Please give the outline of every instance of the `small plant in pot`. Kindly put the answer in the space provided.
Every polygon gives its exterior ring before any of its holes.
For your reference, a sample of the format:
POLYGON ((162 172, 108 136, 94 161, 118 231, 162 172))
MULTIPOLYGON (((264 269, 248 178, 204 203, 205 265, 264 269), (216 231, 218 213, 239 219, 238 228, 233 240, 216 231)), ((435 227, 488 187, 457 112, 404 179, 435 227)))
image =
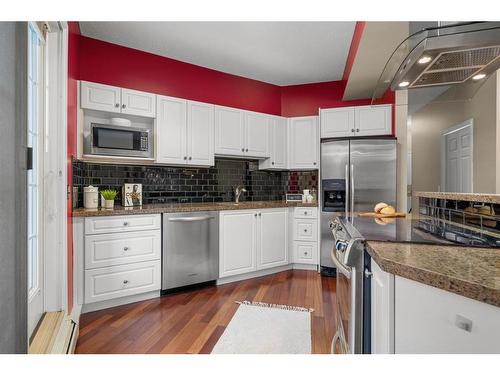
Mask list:
POLYGON ((111 189, 106 189, 101 191, 102 201, 102 207, 106 209, 113 209, 114 207, 114 200, 116 196, 119 193, 115 190, 111 189))

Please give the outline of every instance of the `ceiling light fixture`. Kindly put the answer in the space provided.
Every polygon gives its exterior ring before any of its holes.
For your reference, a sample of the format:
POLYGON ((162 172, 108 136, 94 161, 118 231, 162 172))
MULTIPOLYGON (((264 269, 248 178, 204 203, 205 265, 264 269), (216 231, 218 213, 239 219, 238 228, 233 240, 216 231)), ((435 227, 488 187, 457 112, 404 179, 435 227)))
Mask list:
POLYGON ((404 81, 399 83, 399 87, 406 87, 410 84, 409 83, 408 81, 404 81))
POLYGON ((427 56, 424 56, 422 57, 418 60, 419 65, 420 64, 425 64, 431 61, 431 57, 427 56))
POLYGON ((486 77, 486 74, 482 73, 480 73, 472 77, 473 80, 480 80, 486 77))

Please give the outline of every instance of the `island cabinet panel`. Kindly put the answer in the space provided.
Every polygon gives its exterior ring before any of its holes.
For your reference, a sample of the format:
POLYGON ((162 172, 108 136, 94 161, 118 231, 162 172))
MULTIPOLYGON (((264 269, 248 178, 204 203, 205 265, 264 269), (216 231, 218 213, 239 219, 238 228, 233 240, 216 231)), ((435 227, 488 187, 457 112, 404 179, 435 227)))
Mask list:
POLYGON ((500 353, 500 308, 495 306, 474 300, 430 286, 397 276, 395 282, 395 353, 426 353, 431 354, 464 353, 500 353))

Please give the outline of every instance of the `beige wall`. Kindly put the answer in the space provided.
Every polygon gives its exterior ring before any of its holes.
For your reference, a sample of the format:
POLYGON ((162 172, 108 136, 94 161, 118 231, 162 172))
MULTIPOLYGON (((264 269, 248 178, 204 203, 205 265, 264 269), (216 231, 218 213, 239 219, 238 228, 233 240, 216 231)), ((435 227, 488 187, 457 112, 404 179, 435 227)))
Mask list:
POLYGON ((445 129, 472 118, 474 122, 474 142, 473 147, 474 169, 473 176, 474 192, 489 193, 500 193, 500 172, 496 173, 496 169, 500 164, 499 156, 500 152, 500 130, 499 99, 499 76, 498 72, 489 77, 471 100, 456 102, 441 102, 441 96, 412 115, 409 121, 409 132, 411 132, 412 168, 412 191, 438 191, 441 187, 441 133, 445 129))

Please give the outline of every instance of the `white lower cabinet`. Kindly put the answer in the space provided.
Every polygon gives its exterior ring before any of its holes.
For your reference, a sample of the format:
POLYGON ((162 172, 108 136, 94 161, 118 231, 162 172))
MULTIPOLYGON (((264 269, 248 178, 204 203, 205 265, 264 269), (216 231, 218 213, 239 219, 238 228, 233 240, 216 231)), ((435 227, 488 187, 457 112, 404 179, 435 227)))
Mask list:
POLYGON ((394 353, 394 275, 381 270, 379 266, 372 259, 371 264, 372 275, 371 282, 371 322, 371 352, 374 354, 390 354, 394 353))
POLYGON ((395 353, 426 353, 430 354, 461 353, 500 353, 500 308, 404 278, 396 276, 395 281, 395 353))
POLYGON ((261 269, 274 267, 288 264, 288 248, 287 244, 288 228, 288 209, 270 209, 259 212, 259 237, 260 241, 257 256, 257 268, 261 269))
POLYGON ((318 218, 317 220, 318 213, 316 207, 297 207, 293 209, 292 217, 290 221, 292 226, 293 236, 293 247, 292 254, 294 263, 305 264, 310 264, 314 265, 318 264, 318 218))
POLYGON ((143 293, 161 290, 161 215, 155 214, 153 215, 129 215, 85 218, 84 225, 84 250, 83 301, 85 305, 111 300, 115 300, 113 304, 118 305, 127 302, 118 299, 143 293))
POLYGON ((287 228, 288 222, 288 209, 277 209, 249 210, 220 212, 220 252, 219 256, 220 262, 220 278, 237 275, 259 270, 288 264, 287 228))
POLYGON ((161 289, 161 265, 159 261, 151 261, 149 262, 141 262, 125 265, 93 269, 85 271, 85 303, 91 303, 153 291, 161 289))

